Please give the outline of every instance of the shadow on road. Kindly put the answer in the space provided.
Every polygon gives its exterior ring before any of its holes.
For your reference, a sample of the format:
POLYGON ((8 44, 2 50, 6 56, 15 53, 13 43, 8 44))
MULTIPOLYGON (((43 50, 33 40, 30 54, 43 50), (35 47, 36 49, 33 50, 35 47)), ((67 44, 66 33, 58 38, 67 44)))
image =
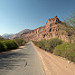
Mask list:
POLYGON ((14 53, 4 54, 0 54, 0 70, 11 70, 16 67, 20 66, 21 65, 16 63, 20 62, 24 62, 23 61, 27 64, 26 60, 25 59, 25 58, 29 58, 29 54, 25 54, 21 52, 12 52, 14 53))

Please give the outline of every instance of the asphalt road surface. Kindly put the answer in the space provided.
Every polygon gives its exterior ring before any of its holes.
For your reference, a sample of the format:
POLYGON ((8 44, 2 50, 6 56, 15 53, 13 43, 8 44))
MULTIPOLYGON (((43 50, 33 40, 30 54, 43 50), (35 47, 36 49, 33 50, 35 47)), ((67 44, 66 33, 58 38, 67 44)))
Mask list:
POLYGON ((4 54, 0 54, 0 75, 45 75, 42 63, 39 55, 36 51, 32 45, 32 43, 30 42, 23 48, 21 48, 16 51, 5 53, 4 54))

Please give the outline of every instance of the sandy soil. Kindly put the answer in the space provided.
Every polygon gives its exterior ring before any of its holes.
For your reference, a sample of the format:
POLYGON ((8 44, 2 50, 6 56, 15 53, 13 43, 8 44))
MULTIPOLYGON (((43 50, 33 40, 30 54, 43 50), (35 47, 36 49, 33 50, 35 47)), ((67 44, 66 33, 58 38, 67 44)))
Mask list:
POLYGON ((41 49, 37 47, 33 44, 33 45, 38 53, 39 53, 40 57, 41 57, 44 68, 46 75, 75 75, 75 64, 71 62, 70 62, 64 58, 57 56, 54 55, 41 49))

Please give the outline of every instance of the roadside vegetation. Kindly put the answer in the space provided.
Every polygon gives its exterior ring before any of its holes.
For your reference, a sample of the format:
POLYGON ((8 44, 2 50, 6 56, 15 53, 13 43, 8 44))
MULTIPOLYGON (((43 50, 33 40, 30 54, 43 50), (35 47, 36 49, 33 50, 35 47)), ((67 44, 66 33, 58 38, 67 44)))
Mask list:
POLYGON ((59 56, 61 56, 73 62, 75 62, 75 43, 68 43, 64 42, 61 40, 57 38, 54 38, 52 39, 40 41, 33 41, 34 44, 40 48, 44 50, 59 56))
POLYGON ((4 39, 0 40, 0 52, 6 51, 14 49, 16 49, 20 46, 22 46, 26 44, 26 41, 20 38, 15 38, 17 39, 11 40, 4 39))
POLYGON ((17 38, 13 40, 16 42, 18 46, 22 46, 26 44, 27 42, 27 41, 21 38, 17 38))
POLYGON ((32 42, 40 48, 44 50, 52 53, 56 55, 61 56, 73 62, 75 62, 75 9, 74 12, 69 16, 70 17, 65 20, 64 21, 64 22, 59 23, 58 26, 59 31, 58 32, 59 35, 63 35, 67 36, 65 35, 69 36, 67 38, 69 41, 67 43, 56 38, 51 39, 47 40, 38 41, 34 41, 32 42))
POLYGON ((33 41, 35 44, 36 45, 40 48, 41 48, 49 52, 53 53, 53 50, 57 45, 62 44, 62 41, 56 38, 54 38, 52 39, 44 40, 40 41, 36 42, 38 41, 33 41))
POLYGON ((75 62, 75 43, 63 43, 63 44, 56 46, 54 50, 54 54, 60 56, 61 56, 68 59, 69 60, 75 62))

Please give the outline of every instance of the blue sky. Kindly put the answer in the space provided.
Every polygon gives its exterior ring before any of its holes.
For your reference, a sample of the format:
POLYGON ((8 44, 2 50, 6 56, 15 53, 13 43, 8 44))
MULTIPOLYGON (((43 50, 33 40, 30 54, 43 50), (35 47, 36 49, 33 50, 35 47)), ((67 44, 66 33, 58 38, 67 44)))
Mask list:
POLYGON ((0 0, 0 35, 4 34, 5 33, 10 33, 8 34, 13 33, 17 33, 22 30, 27 29, 34 29, 41 26, 45 25, 48 19, 51 18, 52 18, 57 15, 60 20, 63 21, 63 19, 65 19, 72 13, 75 8, 75 0, 0 0))

